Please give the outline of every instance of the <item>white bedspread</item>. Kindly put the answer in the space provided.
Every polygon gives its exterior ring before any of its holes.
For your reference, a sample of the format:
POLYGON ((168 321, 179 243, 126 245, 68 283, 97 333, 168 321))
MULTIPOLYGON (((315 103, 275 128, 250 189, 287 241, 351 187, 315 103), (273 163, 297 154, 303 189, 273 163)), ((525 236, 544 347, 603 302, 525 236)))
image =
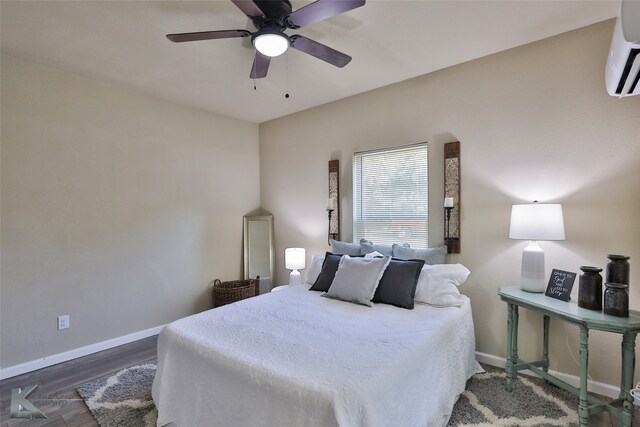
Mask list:
POLYGON ((461 307, 439 308, 421 305, 410 311, 378 303, 372 308, 326 298, 302 285, 238 302, 176 321, 165 327, 160 334, 158 344, 158 368, 152 392, 158 411, 158 427, 173 422, 179 427, 218 426, 240 427, 249 426, 297 427, 304 426, 403 426, 445 426, 455 401, 476 369, 474 332, 469 300, 461 307))

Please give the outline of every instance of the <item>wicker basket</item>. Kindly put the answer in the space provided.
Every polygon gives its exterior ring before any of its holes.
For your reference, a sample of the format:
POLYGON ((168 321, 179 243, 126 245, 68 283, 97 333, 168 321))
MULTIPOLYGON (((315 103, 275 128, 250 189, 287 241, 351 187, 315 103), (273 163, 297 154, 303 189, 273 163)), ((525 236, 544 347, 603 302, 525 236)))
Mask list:
POLYGON ((259 282, 260 278, 259 276, 255 279, 228 281, 222 282, 218 279, 215 279, 213 291, 214 297, 214 307, 218 307, 258 295, 259 293, 259 282))

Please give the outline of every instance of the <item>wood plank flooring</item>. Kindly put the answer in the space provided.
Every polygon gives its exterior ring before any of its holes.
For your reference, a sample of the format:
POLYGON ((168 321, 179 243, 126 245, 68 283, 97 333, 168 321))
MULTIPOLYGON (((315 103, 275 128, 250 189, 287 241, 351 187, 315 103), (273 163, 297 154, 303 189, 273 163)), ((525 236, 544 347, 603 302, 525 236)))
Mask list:
MULTIPOLYGON (((156 358, 157 335, 128 344, 5 380, 0 382, 0 427, 99 427, 76 390, 77 386, 128 367, 156 358), (38 384, 38 390, 28 399, 48 417, 44 420, 32 420, 10 419, 10 403, 11 389, 18 387, 25 387, 32 384, 38 384)), ((604 413, 591 416, 588 426, 603 427, 618 425, 618 420, 604 413)), ((635 410, 633 426, 640 427, 640 411, 635 410)))
POLYGON ((107 374, 114 373, 124 368, 141 363, 156 357, 157 335, 148 338, 73 360, 1 381, 0 386, 0 427, 12 427, 16 426, 27 427, 97 427, 98 425, 76 390, 78 385, 88 382, 107 374), (25 387, 34 384, 38 384, 38 390, 28 399, 49 418, 41 420, 10 419, 10 409, 11 389, 18 387, 25 387))

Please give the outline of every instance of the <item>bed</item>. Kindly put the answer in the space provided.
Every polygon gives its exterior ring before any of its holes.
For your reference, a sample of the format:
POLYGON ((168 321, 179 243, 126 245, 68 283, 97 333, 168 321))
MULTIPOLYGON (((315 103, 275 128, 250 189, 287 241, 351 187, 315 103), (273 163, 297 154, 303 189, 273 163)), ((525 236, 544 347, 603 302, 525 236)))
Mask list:
POLYGON ((417 304, 412 311, 384 304, 367 307, 324 297, 319 292, 309 291, 309 285, 299 285, 194 315, 169 324, 161 331, 158 342, 158 368, 152 392, 158 411, 158 426, 174 423, 179 427, 208 426, 368 426, 445 426, 457 398, 464 389, 466 381, 479 367, 474 357, 475 343, 471 309, 468 298, 461 296, 462 304, 458 307, 441 308, 417 304))

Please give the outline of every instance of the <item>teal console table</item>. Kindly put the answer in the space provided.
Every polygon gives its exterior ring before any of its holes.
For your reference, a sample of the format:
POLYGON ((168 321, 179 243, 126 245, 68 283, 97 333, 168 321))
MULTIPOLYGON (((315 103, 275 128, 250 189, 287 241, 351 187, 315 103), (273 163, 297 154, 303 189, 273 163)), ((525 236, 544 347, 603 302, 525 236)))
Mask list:
POLYGON ((519 370, 529 370, 555 385, 578 396, 580 400, 578 412, 581 427, 587 427, 589 415, 605 411, 620 417, 622 427, 631 427, 633 418, 633 397, 629 392, 633 386, 634 374, 636 333, 640 332, 640 312, 632 311, 627 319, 608 315, 602 312, 580 308, 575 301, 566 302, 545 296, 543 293, 532 293, 524 291, 517 286, 501 288, 497 291, 500 298, 508 304, 506 374, 507 372, 507 390, 512 391, 513 383, 519 370), (622 334, 622 362, 620 392, 619 398, 608 403, 587 395, 588 354, 588 338, 590 329, 622 334), (580 387, 576 388, 548 373, 549 363, 548 343, 550 316, 577 325, 580 329, 580 387), (518 358, 518 311, 520 307, 543 314, 543 351, 542 360, 528 363, 518 358))

